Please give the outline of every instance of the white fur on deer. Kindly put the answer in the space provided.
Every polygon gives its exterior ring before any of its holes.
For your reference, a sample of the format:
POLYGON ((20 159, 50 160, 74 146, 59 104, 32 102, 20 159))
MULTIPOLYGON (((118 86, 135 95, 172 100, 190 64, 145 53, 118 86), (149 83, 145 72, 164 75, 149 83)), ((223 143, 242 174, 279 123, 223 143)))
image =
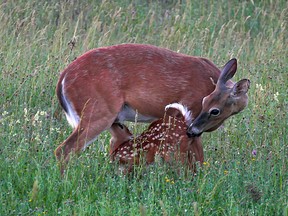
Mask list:
MULTIPOLYGON (((235 84, 231 80, 237 69, 237 59, 231 59, 225 66, 222 72, 210 61, 204 58, 186 55, 150 45, 136 44, 122 44, 99 48, 88 51, 75 60, 61 73, 56 90, 58 99, 70 123, 74 129, 72 133, 55 151, 56 158, 64 165, 68 162, 71 153, 80 152, 102 132, 110 128, 112 124, 127 121, 134 121, 136 116, 138 121, 150 122, 163 116, 165 106, 174 102, 180 102, 186 105, 196 118, 189 126, 188 133, 191 137, 199 137, 203 132, 212 131, 218 128, 226 118, 244 109, 248 100, 246 93, 249 86, 249 81, 244 79, 235 84), (201 102, 205 96, 205 101, 201 102)), ((60 169, 63 173, 64 166, 60 169)), ((201 143, 201 138, 197 139, 201 143)))

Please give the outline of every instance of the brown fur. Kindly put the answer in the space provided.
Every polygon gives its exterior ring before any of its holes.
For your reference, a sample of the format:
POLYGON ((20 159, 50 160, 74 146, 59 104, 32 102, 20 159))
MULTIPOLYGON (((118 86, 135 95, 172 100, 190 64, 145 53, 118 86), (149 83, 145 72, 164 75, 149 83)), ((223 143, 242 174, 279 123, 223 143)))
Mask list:
POLYGON ((110 143, 110 154, 112 161, 117 161, 123 165, 127 165, 123 173, 127 173, 131 171, 133 165, 138 165, 140 161, 140 158, 143 158, 147 164, 153 163, 157 154, 167 162, 171 162, 172 160, 179 161, 183 164, 187 165, 191 170, 196 171, 195 162, 198 161, 202 164, 204 159, 203 150, 201 143, 197 138, 188 138, 186 133, 187 129, 187 124, 182 114, 177 109, 169 108, 163 118, 157 120, 150 124, 149 128, 140 135, 135 138, 133 138, 131 133, 125 125, 113 124, 110 129, 112 136, 110 143))
MULTIPOLYGON (((67 113, 67 107, 65 104, 65 100, 69 102, 74 112, 80 119, 74 126, 74 130, 70 136, 55 150, 55 154, 58 160, 65 163, 69 160, 70 153, 79 152, 84 149, 87 144, 91 142, 102 132, 110 128, 117 118, 124 105, 128 105, 142 115, 150 117, 153 119, 161 118, 164 113, 164 107, 168 104, 175 102, 180 102, 187 105, 196 117, 201 112, 202 106, 202 99, 214 91, 215 85, 211 82, 211 78, 216 83, 220 75, 220 71, 212 62, 205 58, 190 56, 174 52, 170 50, 149 45, 137 44, 123 44, 113 46, 94 49, 87 52, 71 63, 61 74, 57 85, 56 92, 60 103, 67 113)), ((204 126, 199 123, 195 122, 198 127, 205 128, 205 130, 195 130, 193 125, 190 131, 192 136, 197 132, 197 136, 206 131, 215 130, 224 119, 220 116, 216 119, 208 121, 204 121, 204 126)), ((233 82, 229 80, 225 83, 230 86, 233 86, 233 82)), ((62 166, 61 170, 63 174, 64 169, 62 166)), ((200 137, 197 142, 201 143, 200 137)), ((217 93, 222 90, 217 89, 217 93)), ((209 101, 214 98, 209 97, 209 101)), ((225 118, 230 117, 225 114, 225 118)))

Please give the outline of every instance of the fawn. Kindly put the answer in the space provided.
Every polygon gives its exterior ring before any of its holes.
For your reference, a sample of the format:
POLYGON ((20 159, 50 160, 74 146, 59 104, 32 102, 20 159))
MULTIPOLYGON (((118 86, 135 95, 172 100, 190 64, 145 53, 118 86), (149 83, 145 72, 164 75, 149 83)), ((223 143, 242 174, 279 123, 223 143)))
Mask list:
POLYGON ((127 165, 123 172, 124 174, 130 172, 132 169, 133 165, 138 165, 141 157, 144 159, 147 164, 153 163, 157 154, 167 162, 172 162, 172 160, 179 161, 184 164, 188 164, 189 168, 195 172, 195 162, 198 161, 203 164, 204 157, 201 142, 198 141, 198 137, 189 138, 187 135, 187 127, 192 121, 192 116, 190 111, 186 107, 179 103, 173 103, 165 107, 166 112, 163 117, 151 123, 147 130, 146 130, 140 135, 135 138, 126 126, 119 123, 114 123, 110 130, 112 137, 110 141, 110 152, 111 160, 113 161, 117 160, 121 165, 127 165))

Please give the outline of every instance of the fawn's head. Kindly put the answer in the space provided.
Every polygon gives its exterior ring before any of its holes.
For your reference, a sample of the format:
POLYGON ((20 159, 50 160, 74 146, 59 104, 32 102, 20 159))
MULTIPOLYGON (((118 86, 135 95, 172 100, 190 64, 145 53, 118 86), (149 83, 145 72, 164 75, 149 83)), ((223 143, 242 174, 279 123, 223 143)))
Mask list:
POLYGON ((110 129, 111 136, 110 143, 110 153, 112 152, 119 147, 119 145, 128 141, 133 138, 133 135, 125 125, 120 123, 113 123, 110 129))

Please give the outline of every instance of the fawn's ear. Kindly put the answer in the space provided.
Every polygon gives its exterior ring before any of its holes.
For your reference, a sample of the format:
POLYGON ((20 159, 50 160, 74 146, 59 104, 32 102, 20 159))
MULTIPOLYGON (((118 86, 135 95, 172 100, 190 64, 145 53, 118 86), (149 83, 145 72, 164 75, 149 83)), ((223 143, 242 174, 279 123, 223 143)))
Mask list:
POLYGON ((184 116, 182 114, 181 111, 175 108, 169 107, 170 108, 166 109, 166 115, 173 116, 171 117, 180 118, 184 116))

